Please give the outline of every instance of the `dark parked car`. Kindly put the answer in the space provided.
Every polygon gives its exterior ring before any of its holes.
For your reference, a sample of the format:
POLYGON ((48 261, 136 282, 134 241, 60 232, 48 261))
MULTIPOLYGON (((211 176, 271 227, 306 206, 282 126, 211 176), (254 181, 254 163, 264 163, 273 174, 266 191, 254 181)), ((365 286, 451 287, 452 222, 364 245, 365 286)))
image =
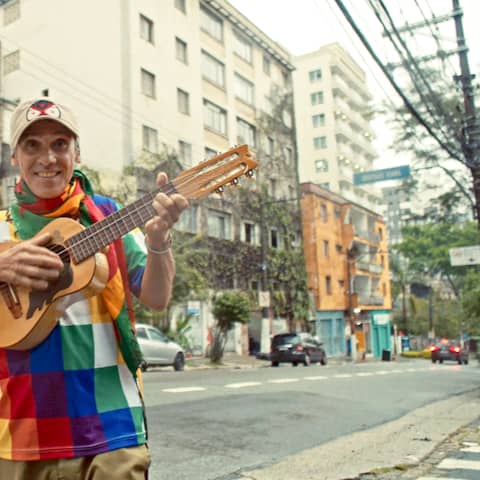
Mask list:
POLYGON ((179 371, 184 370, 185 358, 183 349, 175 342, 169 339, 157 328, 150 325, 138 323, 136 326, 138 340, 144 357, 144 361, 141 367, 144 372, 151 366, 173 366, 174 370, 179 371))
POLYGON ((430 346, 431 355, 431 359, 434 364, 438 361, 442 364, 444 360, 451 361, 455 361, 459 364, 468 364, 468 350, 462 348, 458 343, 447 340, 444 340, 434 345, 430 346))
POLYGON ((296 333, 287 333, 275 335, 272 339, 271 344, 270 360, 273 367, 277 367, 281 363, 292 363, 293 367, 301 363, 307 367, 311 363, 320 363, 323 365, 327 365, 327 356, 325 351, 322 347, 322 343, 308 333, 302 332, 296 333))

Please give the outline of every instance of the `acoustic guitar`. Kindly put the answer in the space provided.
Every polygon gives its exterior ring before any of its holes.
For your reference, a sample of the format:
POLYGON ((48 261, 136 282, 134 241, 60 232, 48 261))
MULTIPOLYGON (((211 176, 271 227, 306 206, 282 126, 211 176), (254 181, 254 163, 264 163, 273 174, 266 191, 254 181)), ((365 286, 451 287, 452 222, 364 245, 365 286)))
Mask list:
MULTIPOLYGON (((166 185, 140 198, 133 203, 86 228, 74 220, 67 218, 59 218, 52 221, 37 234, 48 232, 52 235, 52 240, 46 247, 59 255, 64 264, 64 268, 58 279, 47 290, 43 291, 19 287, 5 282, 0 282, 0 348, 16 350, 26 350, 34 347, 43 341, 50 333, 67 307, 75 300, 75 293, 82 291, 83 297, 99 292, 106 284, 108 277, 108 267, 105 255, 101 252, 117 239, 134 229, 143 225, 156 214, 152 204, 155 195, 160 192, 168 194, 179 193, 191 200, 197 200, 205 197, 211 193, 222 193, 225 186, 239 184, 239 176, 251 177, 258 164, 246 145, 240 145, 205 161, 181 173, 166 185)), ((5 251, 18 242, 11 242, 0 243, 0 251, 5 251)))

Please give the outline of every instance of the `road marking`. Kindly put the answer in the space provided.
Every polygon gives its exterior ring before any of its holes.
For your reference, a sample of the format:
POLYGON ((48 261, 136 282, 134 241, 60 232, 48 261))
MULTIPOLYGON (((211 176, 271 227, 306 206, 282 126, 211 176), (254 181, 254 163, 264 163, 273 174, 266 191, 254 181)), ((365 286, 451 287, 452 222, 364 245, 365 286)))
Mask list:
POLYGON ((329 378, 325 376, 307 376, 309 377, 304 377, 305 380, 325 380, 329 378))
POLYGON ((439 469, 462 469, 475 470, 480 471, 480 461, 467 460, 451 458, 443 459, 437 467, 439 469))
POLYGON ((472 445, 470 446, 466 446, 460 450, 463 452, 468 453, 480 453, 480 446, 476 445, 472 445))
POLYGON ((297 378, 285 378, 283 379, 278 379, 268 380, 269 383, 280 383, 278 384, 284 383, 288 383, 297 382, 300 380, 297 378))
POLYGON ((243 388, 261 385, 261 382, 245 382, 241 383, 237 383, 227 384, 226 383, 225 388, 243 388))
POLYGON ((358 376, 364 377, 369 376, 373 376, 373 373, 369 372, 361 372, 356 374, 358 376))
POLYGON ((377 375, 386 375, 390 372, 383 370, 375 372, 377 375))
POLYGON ((333 378, 349 378, 353 376, 352 374, 338 374, 333 376, 335 377, 333 378))
POLYGON ((391 373, 402 373, 402 370, 394 369, 395 370, 391 370, 391 373))
POLYGON ((164 389, 161 391, 168 393, 182 393, 189 392, 204 391, 207 389, 203 387, 179 387, 177 388, 170 388, 164 389))

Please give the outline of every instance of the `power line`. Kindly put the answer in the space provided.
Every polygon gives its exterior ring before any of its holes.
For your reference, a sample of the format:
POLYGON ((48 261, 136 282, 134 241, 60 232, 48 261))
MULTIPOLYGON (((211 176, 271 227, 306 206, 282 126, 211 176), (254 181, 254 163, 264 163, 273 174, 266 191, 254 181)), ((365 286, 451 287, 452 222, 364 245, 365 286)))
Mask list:
POLYGON ((464 162, 464 159, 459 158, 456 152, 452 151, 449 146, 442 141, 425 121, 406 96, 402 90, 397 84, 380 59, 377 55, 368 41, 353 19, 341 0, 334 0, 346 19, 352 27, 359 38, 374 60, 380 68, 404 103, 408 110, 414 117, 428 132, 435 140, 451 157, 456 159, 461 162, 464 162))

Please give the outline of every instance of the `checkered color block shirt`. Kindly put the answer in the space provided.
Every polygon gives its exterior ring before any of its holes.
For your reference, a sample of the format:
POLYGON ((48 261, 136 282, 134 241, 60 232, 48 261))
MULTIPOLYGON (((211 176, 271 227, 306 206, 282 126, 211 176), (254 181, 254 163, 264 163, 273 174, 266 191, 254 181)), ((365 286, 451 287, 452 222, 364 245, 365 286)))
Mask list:
MULTIPOLYGON (((19 351, 0 349, 0 458, 16 460, 31 460, 74 457, 92 455, 125 447, 137 446, 146 442, 143 407, 136 382, 125 363, 117 342, 112 320, 100 296, 85 298, 81 291, 68 297, 69 306, 50 335, 39 345, 31 350, 19 351)), ((128 267, 128 275, 132 292, 138 294, 144 269, 146 255, 142 233, 136 230, 123 237, 128 267)), ((112 200, 95 196, 95 202, 106 213, 117 208, 112 200)), ((11 238, 15 237, 12 224, 0 223, 0 240, 4 242, 7 229, 11 238)))

